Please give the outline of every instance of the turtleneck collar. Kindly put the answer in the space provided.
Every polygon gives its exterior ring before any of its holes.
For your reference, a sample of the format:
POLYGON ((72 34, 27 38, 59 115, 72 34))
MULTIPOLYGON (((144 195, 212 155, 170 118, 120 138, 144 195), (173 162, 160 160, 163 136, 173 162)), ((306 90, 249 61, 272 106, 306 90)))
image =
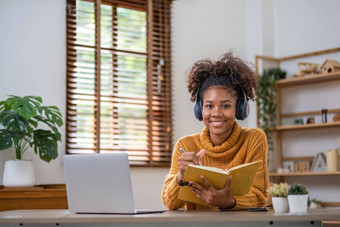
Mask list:
POLYGON ((241 128, 236 121, 235 121, 232 132, 225 142, 222 145, 218 146, 214 146, 210 140, 209 131, 207 127, 204 128, 200 136, 201 145, 202 145, 206 152, 211 153, 220 153, 224 152, 234 146, 237 141, 239 137, 241 132, 241 128))

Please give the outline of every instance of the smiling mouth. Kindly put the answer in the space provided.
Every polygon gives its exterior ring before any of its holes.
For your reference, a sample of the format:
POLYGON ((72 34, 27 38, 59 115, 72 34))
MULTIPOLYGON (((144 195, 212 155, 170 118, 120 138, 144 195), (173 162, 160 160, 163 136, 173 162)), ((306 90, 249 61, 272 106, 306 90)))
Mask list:
POLYGON ((215 127, 222 126, 225 121, 210 121, 210 124, 215 127))

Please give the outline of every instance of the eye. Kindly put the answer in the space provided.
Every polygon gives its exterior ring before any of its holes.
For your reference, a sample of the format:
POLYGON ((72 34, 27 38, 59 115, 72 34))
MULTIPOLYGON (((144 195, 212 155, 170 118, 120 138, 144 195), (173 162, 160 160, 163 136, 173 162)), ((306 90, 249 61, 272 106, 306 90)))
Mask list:
POLYGON ((222 105, 222 109, 226 109, 230 108, 230 105, 228 104, 224 104, 226 105, 222 105))
POLYGON ((212 109, 213 107, 213 106, 209 104, 208 103, 205 107, 209 109, 212 109))

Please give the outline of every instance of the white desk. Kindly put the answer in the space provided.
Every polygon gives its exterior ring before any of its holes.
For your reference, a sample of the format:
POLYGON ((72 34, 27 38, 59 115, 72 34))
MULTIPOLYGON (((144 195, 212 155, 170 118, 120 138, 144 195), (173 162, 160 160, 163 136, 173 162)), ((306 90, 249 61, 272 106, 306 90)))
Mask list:
POLYGON ((316 210, 309 210, 307 214, 294 215, 289 213, 281 214, 276 214, 272 211, 266 212, 228 211, 220 212, 188 211, 167 211, 163 213, 153 214, 131 215, 118 215, 96 214, 77 214, 71 213, 67 210, 22 210, 6 211, 0 212, 0 226, 73 226, 96 226, 100 227, 117 226, 137 226, 141 227, 154 226, 160 226, 164 227, 173 226, 207 226, 211 227, 228 226, 253 226, 251 227, 264 226, 321 226, 321 221, 340 221, 340 209, 318 209, 316 210))

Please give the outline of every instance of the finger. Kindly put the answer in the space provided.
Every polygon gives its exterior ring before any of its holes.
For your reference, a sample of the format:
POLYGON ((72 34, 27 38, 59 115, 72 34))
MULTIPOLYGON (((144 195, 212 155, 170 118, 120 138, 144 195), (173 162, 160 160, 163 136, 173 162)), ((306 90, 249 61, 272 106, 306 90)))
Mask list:
POLYGON ((227 179, 225 187, 222 189, 221 190, 228 195, 231 196, 231 180, 232 176, 230 174, 228 178, 229 179, 227 179))
POLYGON ((202 148, 197 154, 197 156, 199 160, 198 161, 199 165, 202 165, 200 159, 204 156, 205 152, 204 148, 203 150, 202 148))
POLYGON ((179 160, 182 161, 184 161, 193 162, 193 161, 195 157, 195 156, 194 152, 187 152, 185 153, 184 153, 179 156, 179 160))
POLYGON ((229 176, 226 183, 226 187, 224 187, 230 190, 231 190, 231 181, 232 177, 230 174, 229 176))
POLYGON ((189 182, 192 186, 190 187, 194 187, 198 190, 201 191, 206 190, 198 183, 193 181, 189 181, 189 182))
POLYGON ((204 201, 205 201, 204 194, 199 190, 195 187, 190 187, 190 188, 195 195, 200 199, 204 201))
POLYGON ((204 156, 205 152, 205 151, 206 150, 202 149, 197 153, 197 157, 200 159, 204 156))
POLYGON ((214 190, 215 189, 206 178, 202 175, 201 177, 200 175, 200 177, 206 186, 207 186, 208 190, 214 190))
POLYGON ((204 188, 200 186, 200 185, 195 182, 189 182, 193 185, 191 186, 190 187, 190 188, 195 195, 202 200, 205 201, 204 192, 205 192, 204 188))

